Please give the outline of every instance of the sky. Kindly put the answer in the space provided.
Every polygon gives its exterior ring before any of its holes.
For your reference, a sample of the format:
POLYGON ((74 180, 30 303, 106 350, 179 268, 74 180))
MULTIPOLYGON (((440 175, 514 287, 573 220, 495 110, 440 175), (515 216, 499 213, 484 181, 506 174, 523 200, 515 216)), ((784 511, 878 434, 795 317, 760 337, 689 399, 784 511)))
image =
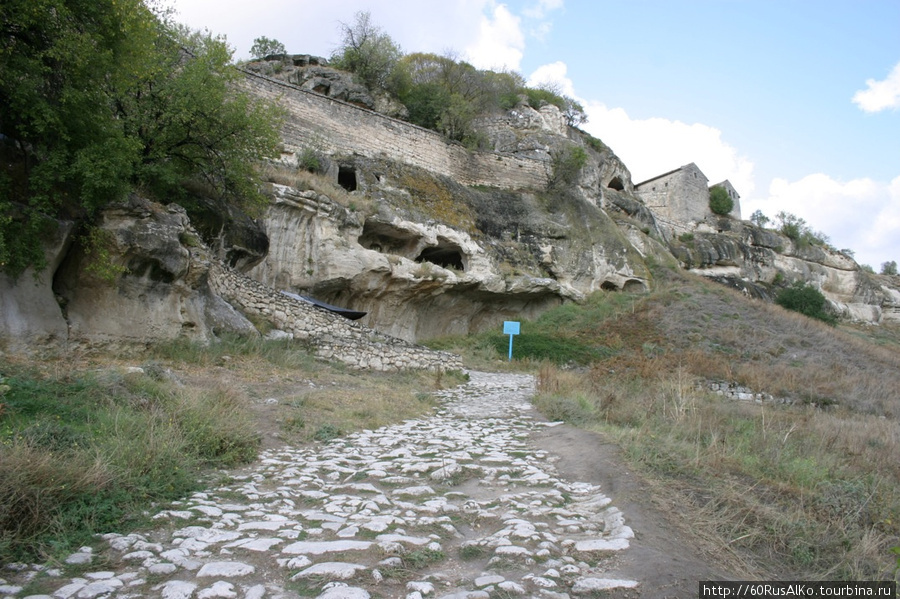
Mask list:
POLYGON ((282 42, 289 53, 329 57, 341 42, 341 23, 352 24, 357 11, 369 11, 372 22, 398 43, 403 52, 452 53, 479 68, 516 70, 533 85, 550 83, 582 104, 589 119, 581 128, 604 141, 625 162, 635 184, 693 161, 714 184, 728 178, 740 194, 743 219, 758 209, 771 219, 782 210, 804 219, 813 230, 827 235, 835 248, 852 250, 857 261, 879 270, 885 261, 900 261, 900 0, 448 0, 164 0, 175 12, 176 21, 226 37, 238 60, 248 58, 253 39, 264 36, 282 42))

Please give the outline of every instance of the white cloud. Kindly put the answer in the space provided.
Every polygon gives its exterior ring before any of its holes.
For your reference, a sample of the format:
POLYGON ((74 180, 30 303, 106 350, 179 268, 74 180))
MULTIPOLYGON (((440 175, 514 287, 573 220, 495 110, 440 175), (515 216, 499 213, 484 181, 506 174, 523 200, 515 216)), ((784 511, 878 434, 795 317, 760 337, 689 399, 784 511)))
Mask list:
POLYGON ((523 56, 525 45, 525 38, 521 29, 521 19, 511 13, 505 4, 491 4, 492 11, 490 15, 482 15, 479 25, 479 34, 477 40, 464 49, 464 53, 468 61, 478 68, 500 70, 506 69, 513 70, 518 70, 523 56))
POLYGON ((559 90, 561 94, 571 97, 575 96, 573 81, 567 77, 567 66, 564 62, 558 61, 540 67, 535 70, 527 80, 527 85, 531 87, 551 86, 559 90))
POLYGON ((754 192, 753 163, 722 139, 720 130, 700 123, 688 124, 663 118, 633 119, 621 108, 610 108, 599 102, 583 102, 588 118, 585 130, 604 141, 625 163, 631 171, 635 184, 692 162, 714 183, 728 179, 742 197, 748 197, 754 192))
POLYGON ((753 163, 721 138, 721 130, 699 123, 690 125, 662 118, 633 119, 621 108, 610 108, 599 102, 578 98, 573 83, 567 76, 567 65, 561 61, 540 66, 528 79, 529 86, 551 83, 564 95, 575 98, 584 108, 589 120, 583 127, 587 132, 599 138, 611 148, 630 170, 634 182, 638 183, 692 162, 714 183, 728 179, 742 197, 748 197, 754 192, 753 163))
POLYGON ((539 0, 535 5, 527 7, 523 10, 523 14, 527 17, 537 19, 543 19, 548 12, 562 8, 564 1, 562 0, 539 0))
POLYGON ((887 109, 900 109, 900 63, 897 63, 885 80, 881 81, 870 79, 866 81, 867 89, 857 91, 852 100, 859 108, 866 112, 877 112, 887 109))
POLYGON ((888 183, 862 178, 844 182, 836 180, 825 174, 817 173, 792 182, 779 178, 772 180, 767 199, 753 202, 749 208, 762 210, 769 218, 783 210, 803 218, 813 229, 829 236, 833 245, 839 248, 847 248, 854 251, 857 262, 872 265, 877 271, 883 262, 890 260, 900 260, 900 175, 888 183))

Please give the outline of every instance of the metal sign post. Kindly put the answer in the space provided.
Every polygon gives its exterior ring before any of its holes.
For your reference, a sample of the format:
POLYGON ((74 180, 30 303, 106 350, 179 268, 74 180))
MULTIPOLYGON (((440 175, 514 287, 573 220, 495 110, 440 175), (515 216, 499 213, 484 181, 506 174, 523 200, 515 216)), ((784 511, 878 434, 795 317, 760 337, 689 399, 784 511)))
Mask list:
POLYGON ((503 333, 510 336, 509 347, 509 362, 512 358, 513 348, 513 336, 520 334, 520 323, 516 321, 505 321, 504 324, 503 333))

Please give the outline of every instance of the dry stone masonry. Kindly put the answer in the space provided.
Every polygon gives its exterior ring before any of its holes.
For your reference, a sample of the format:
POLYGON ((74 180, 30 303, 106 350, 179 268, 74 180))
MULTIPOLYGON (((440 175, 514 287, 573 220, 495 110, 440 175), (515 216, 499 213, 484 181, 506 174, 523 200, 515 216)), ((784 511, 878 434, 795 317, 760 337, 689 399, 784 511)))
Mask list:
POLYGON ((298 599, 303 596, 321 599, 368 599, 372 597, 405 597, 409 599, 487 599, 491 597, 593 597, 613 589, 632 589, 640 583, 619 565, 634 536, 623 515, 597 485, 560 478, 553 454, 534 448, 529 434, 553 424, 532 419, 533 378, 529 375, 472 373, 470 383, 442 393, 444 405, 427 417, 376 430, 367 430, 314 447, 284 447, 267 451, 255 467, 233 475, 232 482, 196 494, 153 517, 161 528, 137 534, 104 534, 100 550, 85 549, 69 556, 67 562, 82 565, 82 574, 70 579, 57 570, 18 563, 0 570, 2 593, 14 599, 26 599, 24 585, 37 579, 50 595, 32 595, 29 599, 159 598, 168 599, 298 599))
POLYGON ((546 186, 549 166, 548 161, 507 154, 470 151, 435 132, 361 107, 317 94, 287 83, 246 71, 245 82, 254 94, 276 101, 289 112, 281 133, 286 147, 295 151, 310 148, 334 154, 351 152, 371 158, 387 158, 449 177, 464 185, 480 185, 508 189, 540 189, 546 186))
POLYGON ((462 370, 460 357, 450 353, 435 351, 383 334, 333 313, 287 296, 224 266, 217 265, 210 268, 209 285, 215 293, 248 313, 260 316, 295 339, 307 342, 318 356, 343 362, 353 368, 382 371, 417 369, 438 370, 462 370))

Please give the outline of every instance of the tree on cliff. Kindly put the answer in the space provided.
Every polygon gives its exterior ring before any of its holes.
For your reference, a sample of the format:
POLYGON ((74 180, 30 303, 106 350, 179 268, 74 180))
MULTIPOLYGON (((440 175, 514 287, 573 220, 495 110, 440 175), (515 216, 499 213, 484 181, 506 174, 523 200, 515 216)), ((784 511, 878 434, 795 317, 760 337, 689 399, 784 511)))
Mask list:
POLYGON ((282 43, 275 39, 270 39, 264 36, 254 39, 250 52, 251 57, 255 59, 261 59, 267 56, 277 54, 285 54, 285 47, 282 43))
POLYGON ((43 266, 42 228, 54 218, 89 220, 98 210, 139 186, 165 202, 181 197, 184 182, 201 180, 206 188, 240 201, 258 197, 252 161, 275 154, 278 140, 276 109, 252 99, 233 85, 239 75, 230 64, 232 54, 222 38, 186 31, 153 12, 143 0, 5 0, 0 7, 0 270, 15 274, 32 265, 43 266))
POLYGON ((373 90, 386 90, 391 74, 402 55, 402 51, 392 38, 373 23, 369 11, 356 12, 354 24, 341 23, 342 42, 331 58, 333 66, 354 73, 362 83, 373 90))

